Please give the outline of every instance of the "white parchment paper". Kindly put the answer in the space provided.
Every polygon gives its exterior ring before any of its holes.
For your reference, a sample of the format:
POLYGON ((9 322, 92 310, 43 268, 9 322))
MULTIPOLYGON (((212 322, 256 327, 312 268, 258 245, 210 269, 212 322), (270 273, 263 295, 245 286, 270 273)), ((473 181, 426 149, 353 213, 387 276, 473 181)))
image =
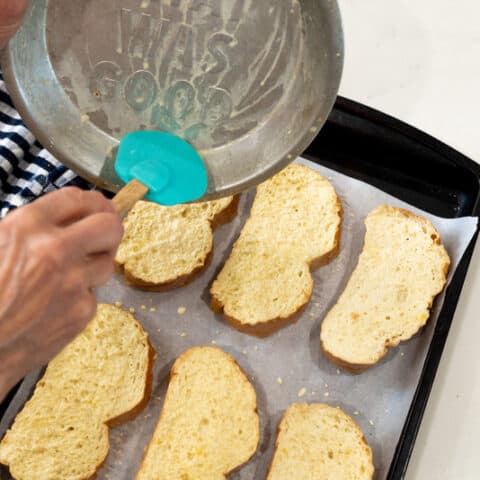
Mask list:
MULTIPOLYGON (((238 480, 263 480, 271 461, 277 425, 285 409, 294 402, 321 402, 340 407, 354 418, 362 429, 373 451, 377 479, 386 478, 410 406, 415 392, 443 299, 443 294, 437 298, 428 324, 416 337, 394 349, 377 365, 362 374, 352 374, 339 370, 324 357, 320 349, 319 334, 321 321, 340 294, 357 262, 365 234, 364 220, 368 213, 380 204, 403 207, 429 218, 438 230, 452 261, 449 283, 476 230, 477 218, 443 219, 432 216, 366 184, 305 160, 298 161, 318 171, 333 183, 343 203, 344 215, 340 254, 331 263, 314 272, 315 285, 312 300, 297 322, 265 339, 258 339, 238 332, 226 324, 221 316, 214 314, 209 307, 209 287, 227 256, 247 217, 254 193, 243 194, 237 219, 215 231, 215 249, 211 266, 190 285, 173 291, 161 293, 142 292, 125 285, 120 277, 116 277, 99 292, 99 302, 121 302, 125 308, 134 308, 136 317, 143 324, 157 353, 152 398, 148 406, 135 420, 110 431, 111 451, 104 467, 99 473, 98 479, 130 480, 134 478, 158 418, 167 386, 170 368, 177 357, 191 346, 214 344, 232 354, 250 378, 257 392, 262 434, 259 449, 252 461, 228 478, 238 480), (187 308, 183 316, 178 313, 180 307, 187 308)), ((13 416, 24 403, 36 379, 35 375, 18 394, 1 426, 4 430, 13 416)), ((4 471, 0 478, 9 478, 4 471)))

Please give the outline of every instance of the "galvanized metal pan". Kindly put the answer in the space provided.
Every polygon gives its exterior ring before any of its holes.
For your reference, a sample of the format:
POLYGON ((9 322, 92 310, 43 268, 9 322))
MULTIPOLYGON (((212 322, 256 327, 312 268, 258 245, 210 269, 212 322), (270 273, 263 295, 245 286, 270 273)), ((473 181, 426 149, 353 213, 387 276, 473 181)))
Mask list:
POLYGON ((183 137, 197 148, 205 161, 209 175, 208 199, 236 193, 257 184, 279 171, 310 144, 328 117, 338 91, 343 65, 343 40, 339 10, 335 0, 128 0, 90 0, 79 2, 60 0, 33 0, 23 27, 4 52, 1 61, 5 79, 15 104, 26 123, 45 147, 76 172, 101 187, 116 192, 121 185, 112 168, 119 139, 129 132, 141 129, 158 129, 183 137))

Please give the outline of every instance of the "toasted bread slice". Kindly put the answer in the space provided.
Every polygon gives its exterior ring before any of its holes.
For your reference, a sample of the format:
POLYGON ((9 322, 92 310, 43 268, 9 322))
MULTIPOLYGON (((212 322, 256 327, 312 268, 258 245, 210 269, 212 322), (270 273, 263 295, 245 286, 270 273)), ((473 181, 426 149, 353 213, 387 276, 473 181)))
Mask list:
POLYGON ((380 206, 368 215, 366 222, 366 233, 364 246, 357 265, 344 291, 336 304, 327 315, 321 326, 321 344, 327 356, 338 365, 354 370, 362 370, 378 362, 387 352, 388 347, 394 347, 413 336, 427 321, 434 297, 445 287, 450 260, 438 233, 429 221, 410 212, 399 208, 380 206))
POLYGON ((33 396, 18 415, 13 425, 0 443, 0 462, 8 466, 11 474, 16 480, 82 480, 91 478, 104 461, 109 451, 108 425, 125 419, 141 408, 148 399, 153 352, 150 348, 146 333, 132 315, 111 305, 100 305, 96 315, 83 332, 73 341, 49 364, 43 377, 37 384, 33 396))
POLYGON ((295 319, 295 315, 307 304, 312 294, 313 282, 310 269, 326 262, 337 253, 339 243, 342 211, 340 201, 332 185, 317 172, 305 166, 291 165, 268 181, 259 186, 250 215, 227 261, 211 288, 212 308, 218 312, 223 312, 228 321, 236 328, 243 332, 259 336, 268 335, 295 319))
POLYGON ((286 412, 279 426, 274 455, 267 480, 318 479, 324 479, 339 480, 343 479, 356 480, 371 480, 374 472, 372 453, 360 429, 352 419, 338 408, 334 408, 323 404, 294 404, 286 412))
POLYGON ((208 347, 197 347, 189 350, 176 360, 172 370, 170 382, 160 419, 148 448, 141 468, 136 478, 138 480, 225 480, 227 474, 249 460, 256 450, 259 440, 259 421, 256 409, 256 394, 248 379, 231 356, 216 348, 208 347))
POLYGON ((192 280, 206 265, 213 249, 213 229, 222 224, 231 221, 237 213, 238 197, 229 197, 220 200, 167 207, 144 201, 137 202, 124 221, 125 234, 116 256, 116 262, 128 282, 145 290, 162 290, 182 286, 192 280))

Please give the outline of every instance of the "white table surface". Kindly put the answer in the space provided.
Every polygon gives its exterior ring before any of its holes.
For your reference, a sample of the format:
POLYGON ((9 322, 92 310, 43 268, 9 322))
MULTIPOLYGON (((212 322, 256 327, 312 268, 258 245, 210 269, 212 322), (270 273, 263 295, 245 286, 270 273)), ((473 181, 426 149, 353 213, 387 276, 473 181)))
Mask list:
MULTIPOLYGON (((346 48, 346 63, 340 94, 390 114, 436 137, 480 163, 480 2, 476 0, 339 0, 344 25, 346 48)), ((407 480, 480 480, 480 344, 480 246, 475 253, 455 317, 407 473, 407 480)))

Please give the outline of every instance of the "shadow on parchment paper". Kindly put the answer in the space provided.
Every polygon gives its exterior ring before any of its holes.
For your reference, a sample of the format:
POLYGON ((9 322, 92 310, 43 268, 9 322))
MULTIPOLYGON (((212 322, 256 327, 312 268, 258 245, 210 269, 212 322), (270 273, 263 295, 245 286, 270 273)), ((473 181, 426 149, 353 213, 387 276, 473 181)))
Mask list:
MULTIPOLYGON (((320 370, 329 374, 329 375, 333 375, 339 367, 327 358, 321 347, 320 336, 320 331, 322 319, 318 319, 315 323, 310 333, 309 340, 311 356, 313 362, 317 365, 320 370)), ((393 348, 389 348, 386 355, 378 362, 367 369, 368 371, 372 371, 385 365, 393 361, 398 354, 400 353, 397 347, 393 348)), ((353 377, 361 375, 364 371, 356 372, 352 372, 346 369, 340 368, 342 374, 353 377)))

